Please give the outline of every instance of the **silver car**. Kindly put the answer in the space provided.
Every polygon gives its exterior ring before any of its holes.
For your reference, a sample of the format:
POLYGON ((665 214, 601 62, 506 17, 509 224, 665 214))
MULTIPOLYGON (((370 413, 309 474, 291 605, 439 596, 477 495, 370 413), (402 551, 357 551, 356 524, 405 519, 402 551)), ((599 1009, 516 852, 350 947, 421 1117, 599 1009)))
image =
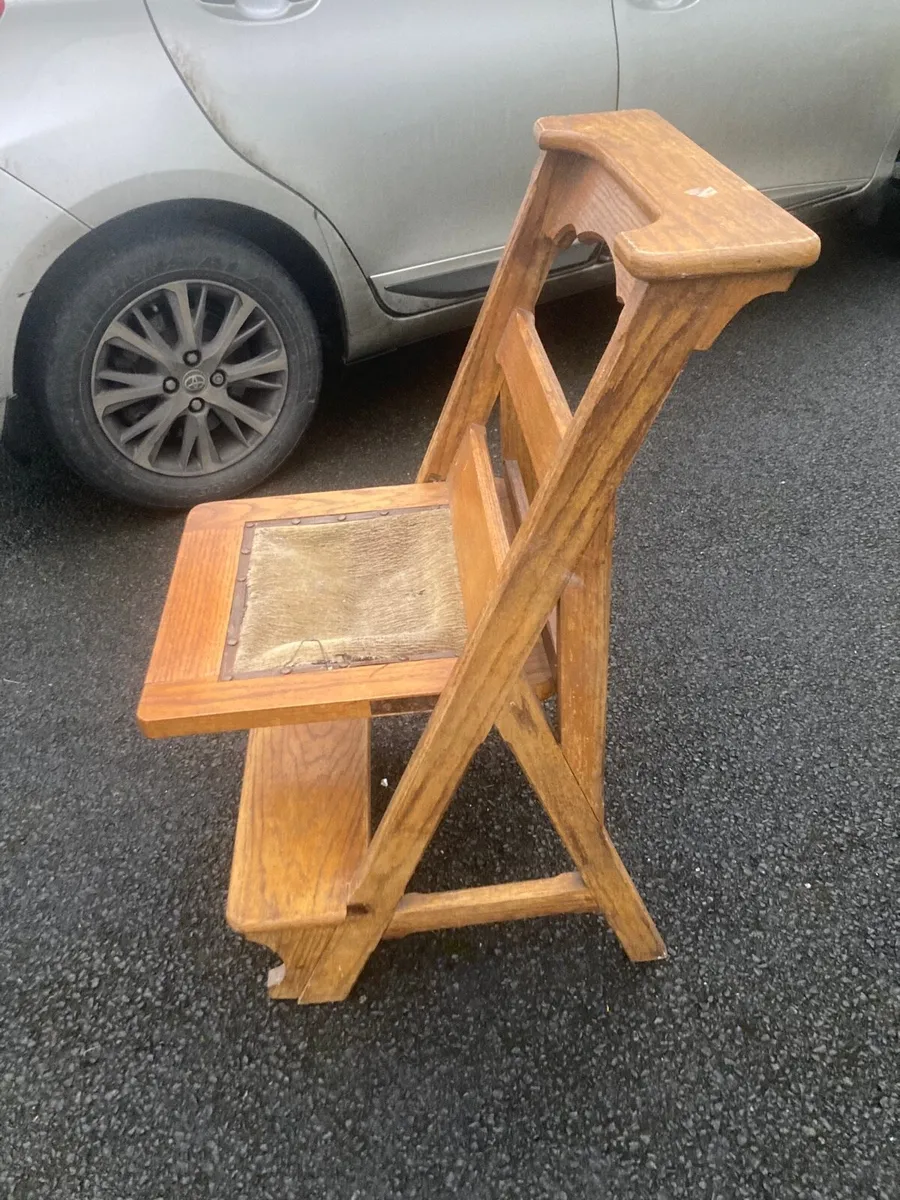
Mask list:
MULTIPOLYGON (((59 452, 86 480, 116 497, 171 508, 241 493, 264 480, 296 447, 317 405, 326 351, 351 361, 469 321, 489 282, 536 155, 530 125, 539 115, 631 107, 654 108, 746 178, 805 215, 854 206, 876 215, 895 168, 900 140, 900 4, 883 0, 506 0, 116 0, 5 0, 0 2, 0 420, 5 403, 7 442, 35 404, 59 452)), ((550 290, 571 291, 607 279, 609 268, 591 247, 575 245, 556 264, 550 290)))

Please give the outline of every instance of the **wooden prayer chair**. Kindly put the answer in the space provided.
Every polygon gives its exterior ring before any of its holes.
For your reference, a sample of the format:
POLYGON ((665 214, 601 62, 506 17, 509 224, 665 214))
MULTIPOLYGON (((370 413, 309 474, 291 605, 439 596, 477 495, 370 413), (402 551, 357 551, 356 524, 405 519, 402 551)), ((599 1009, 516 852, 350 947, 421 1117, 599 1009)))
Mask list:
POLYGON ((227 912, 232 927, 278 952, 284 964, 270 972, 270 995, 312 1002, 345 999, 379 939, 437 928, 558 913, 602 912, 632 961, 661 959, 665 947, 605 829, 602 788, 612 539, 616 488, 691 351, 707 348, 739 309, 762 293, 783 290, 819 253, 815 235, 651 112, 630 111, 539 120, 535 127, 542 154, 415 484, 201 505, 188 518, 138 713, 145 733, 160 736, 250 728, 227 912), (578 868, 560 877, 428 895, 404 892, 474 752, 494 725, 513 751, 578 868), (623 308, 618 325, 573 417, 535 330, 533 308, 555 255, 577 236, 609 246, 623 308), (373 837, 369 830, 369 718, 434 706, 427 727, 373 837), (495 479, 483 428, 499 396, 504 480, 495 479), (559 741, 551 730, 539 700, 558 691, 559 741))

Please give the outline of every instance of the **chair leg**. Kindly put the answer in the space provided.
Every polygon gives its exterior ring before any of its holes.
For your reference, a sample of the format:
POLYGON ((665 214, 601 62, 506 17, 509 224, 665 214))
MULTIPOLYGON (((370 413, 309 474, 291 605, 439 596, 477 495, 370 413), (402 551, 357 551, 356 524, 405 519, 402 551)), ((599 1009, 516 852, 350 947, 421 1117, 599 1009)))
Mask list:
POLYGON ((330 931, 330 938, 302 990, 299 999, 304 1004, 336 1002, 347 998, 372 953, 381 941, 393 915, 393 907, 385 913, 383 908, 364 913, 350 915, 341 927, 330 931))
POLYGON ((332 932, 332 927, 319 928, 301 927, 259 934, 249 933, 243 935, 274 951, 282 960, 280 964, 270 969, 267 982, 270 998, 275 999, 300 999, 312 973, 327 944, 332 932))
POLYGON ((627 955, 633 961, 652 961, 666 957, 665 946, 635 886, 617 853, 604 826, 581 787, 551 731, 540 703, 529 686, 520 681, 497 720, 497 728, 518 759, 576 865, 627 955))
POLYGON ((613 499, 587 548, 573 569, 572 577, 560 597, 558 631, 558 693, 560 744, 566 759, 601 823, 603 819, 603 784, 605 748, 610 612, 610 591, 615 504, 613 499))

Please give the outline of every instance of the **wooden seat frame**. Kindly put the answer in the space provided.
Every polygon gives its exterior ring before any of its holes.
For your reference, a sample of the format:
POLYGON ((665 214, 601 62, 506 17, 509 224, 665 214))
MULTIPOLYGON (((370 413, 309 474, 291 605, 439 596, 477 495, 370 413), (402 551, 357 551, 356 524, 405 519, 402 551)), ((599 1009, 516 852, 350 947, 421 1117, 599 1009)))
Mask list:
POLYGON ((603 788, 611 562, 616 488, 691 351, 708 348, 734 314, 757 295, 787 289, 798 268, 816 261, 818 238, 651 112, 636 111, 541 120, 536 125, 541 157, 414 485, 204 505, 189 516, 139 712, 142 728, 152 736, 252 727, 227 914, 233 927, 277 951, 284 963, 270 975, 270 994, 312 1002, 344 999, 380 939, 430 929, 562 912, 601 912, 632 961, 661 959, 665 946, 605 830, 603 788), (235 585, 242 577, 247 530, 254 522, 432 505, 449 505, 469 636, 460 657, 230 680, 222 667, 235 585), (433 835, 474 752, 494 725, 512 750, 573 859, 576 871, 554 878, 424 896, 406 894, 407 884, 433 835), (622 317, 573 416, 534 327, 533 311, 553 258, 576 238, 604 242, 613 255, 622 317), (434 705, 430 720, 373 836, 369 836, 368 757, 370 717, 434 705), (484 428, 499 397, 504 484, 497 487, 484 428), (548 681, 548 662, 558 689, 559 739, 551 729, 540 700, 548 681))

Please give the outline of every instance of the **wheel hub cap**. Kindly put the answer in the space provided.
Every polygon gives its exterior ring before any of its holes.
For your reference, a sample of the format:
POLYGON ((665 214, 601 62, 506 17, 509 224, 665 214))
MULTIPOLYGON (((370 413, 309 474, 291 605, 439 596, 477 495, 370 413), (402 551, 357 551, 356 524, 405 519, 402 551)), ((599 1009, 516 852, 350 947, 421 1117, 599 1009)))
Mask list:
POLYGON ((182 382, 184 389, 190 394, 196 394, 204 390, 207 385, 207 377, 200 371, 196 370, 192 370, 185 375, 182 382))

